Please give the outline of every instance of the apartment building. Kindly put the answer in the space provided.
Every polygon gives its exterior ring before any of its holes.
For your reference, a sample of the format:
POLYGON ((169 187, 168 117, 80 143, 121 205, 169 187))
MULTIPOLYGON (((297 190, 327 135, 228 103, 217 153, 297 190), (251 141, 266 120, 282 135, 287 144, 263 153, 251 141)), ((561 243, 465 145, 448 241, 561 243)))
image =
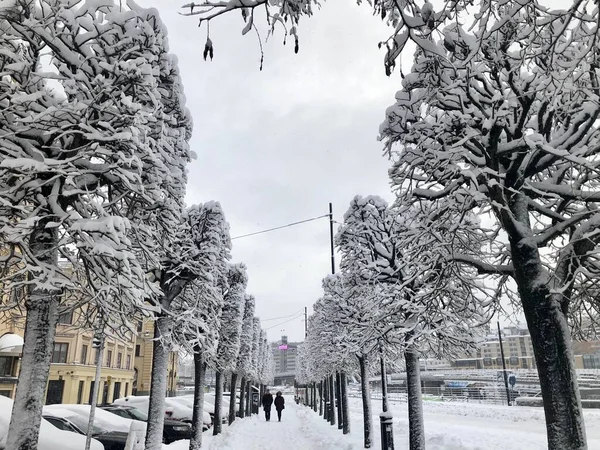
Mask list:
MULTIPOLYGON (((137 334, 135 345, 134 379, 132 395, 148 395, 150 391, 151 381, 154 328, 154 322, 150 320, 146 320, 138 323, 137 334)), ((175 395, 177 387, 178 371, 178 352, 170 352, 169 357, 167 377, 167 395, 175 395)))
MULTIPOLYGON (((92 341, 94 334, 92 329, 82 327, 77 323, 81 313, 80 311, 70 311, 60 315, 58 322, 45 401, 46 404, 68 403, 81 404, 90 404, 92 397, 95 374, 95 361, 97 349, 93 348, 92 341)), ((115 399, 131 393, 134 379, 133 359, 136 336, 132 334, 125 338, 107 332, 102 357, 102 365, 100 387, 98 394, 98 403, 110 403, 115 399)), ((0 347, 0 360, 6 361, 2 364, 8 374, 8 367, 12 368, 11 382, 0 384, 1 394, 13 397, 18 374, 20 353, 4 354, 0 347), (8 362, 9 357, 12 361, 8 362)), ((25 316, 12 312, 0 321, 0 336, 24 336, 25 316)))

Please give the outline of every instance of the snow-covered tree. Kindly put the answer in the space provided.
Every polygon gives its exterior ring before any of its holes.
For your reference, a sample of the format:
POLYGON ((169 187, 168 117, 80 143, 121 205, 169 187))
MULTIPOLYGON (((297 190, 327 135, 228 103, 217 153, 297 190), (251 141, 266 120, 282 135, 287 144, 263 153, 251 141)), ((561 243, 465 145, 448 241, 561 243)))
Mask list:
POLYGON ((436 208, 428 204, 416 204, 404 209, 390 208, 382 198, 357 196, 352 201, 336 239, 342 253, 341 268, 345 277, 332 286, 330 290, 346 300, 342 305, 351 305, 350 299, 356 296, 366 314, 361 309, 355 321, 355 332, 365 334, 356 342, 377 342, 383 352, 385 341, 404 350, 407 375, 410 449, 424 449, 424 431, 422 410, 420 372, 418 365, 420 348, 427 346, 444 356, 476 343, 478 327, 488 322, 494 305, 484 283, 479 281, 474 270, 466 270, 452 260, 451 256, 460 251, 463 256, 481 254, 484 235, 478 232, 479 223, 468 216, 462 218, 450 209, 436 208), (364 304, 368 298, 372 304, 364 304))
POLYGON ((95 301, 97 310, 121 310, 124 316, 134 307, 142 308, 146 289, 144 273, 133 250, 136 245, 128 215, 132 209, 152 208, 165 193, 162 186, 145 177, 145 173, 160 173, 164 162, 148 138, 154 124, 167 118, 160 110, 157 74, 152 69, 164 42, 150 40, 138 31, 149 26, 145 17, 126 8, 122 12, 110 2, 59 2, 47 0, 35 2, 17 0, 0 11, 0 93, 0 186, 0 246, 7 251, 2 257, 2 288, 26 290, 27 319, 21 372, 7 445, 11 448, 35 448, 48 373, 59 303, 64 291, 78 292, 80 298, 95 301), (123 308, 112 307, 116 298, 123 308), (58 264, 59 259, 66 259, 69 264, 58 264))
MULTIPOLYGON (((215 363, 216 376, 215 385, 215 403, 213 433, 218 435, 221 431, 221 411, 224 375, 231 374, 233 386, 237 383, 233 380, 238 374, 232 373, 235 369, 240 347, 240 339, 245 303, 245 292, 248 279, 245 264, 239 263, 227 265, 227 280, 228 288, 223 300, 221 315, 221 325, 219 333, 218 347, 216 352, 215 363)), ((229 414, 235 416, 235 402, 230 408, 229 414)), ((230 416, 230 422, 234 421, 230 416)))
POLYGON ((231 395, 230 400, 230 405, 236 401, 234 380, 238 377, 241 377, 240 384, 240 401, 239 405, 240 417, 244 417, 245 413, 245 395, 248 381, 252 376, 252 342, 254 330, 254 322, 255 300, 254 296, 246 294, 245 298, 245 302, 240 339, 240 348, 235 371, 236 377, 232 377, 231 395))
MULTIPOLYGON (((569 9, 553 10, 533 1, 488 2, 473 5, 474 24, 463 28, 460 24, 471 12, 467 3, 461 4, 468 10, 460 12, 456 3, 438 19, 455 18, 436 26, 443 33, 429 40, 415 40, 422 46, 417 51, 411 73, 406 76, 380 131, 396 161, 391 174, 394 184, 410 189, 410 194, 423 199, 439 199, 490 217, 491 236, 505 235, 508 242, 503 253, 493 263, 497 271, 512 277, 518 288, 520 302, 532 339, 544 403, 549 449, 583 449, 587 448, 568 320, 578 287, 597 277, 600 234, 598 204, 600 197, 597 178, 600 95, 597 66, 598 6, 589 2, 574 2, 569 9)), ((477 269, 490 269, 489 261, 468 260, 477 269)))

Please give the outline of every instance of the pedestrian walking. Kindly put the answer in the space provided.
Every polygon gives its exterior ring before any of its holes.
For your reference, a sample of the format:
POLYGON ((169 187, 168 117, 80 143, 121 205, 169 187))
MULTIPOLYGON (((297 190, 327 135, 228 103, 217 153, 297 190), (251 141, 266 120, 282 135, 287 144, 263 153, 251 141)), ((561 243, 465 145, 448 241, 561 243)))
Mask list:
POLYGON ((282 411, 285 407, 285 401, 280 390, 276 393, 276 397, 274 401, 274 402, 278 417, 278 421, 281 422, 281 417, 282 411))
POLYGON ((273 401, 273 396, 269 391, 268 388, 262 398, 262 405, 265 413, 265 417, 266 421, 270 421, 271 405, 272 407, 273 401))

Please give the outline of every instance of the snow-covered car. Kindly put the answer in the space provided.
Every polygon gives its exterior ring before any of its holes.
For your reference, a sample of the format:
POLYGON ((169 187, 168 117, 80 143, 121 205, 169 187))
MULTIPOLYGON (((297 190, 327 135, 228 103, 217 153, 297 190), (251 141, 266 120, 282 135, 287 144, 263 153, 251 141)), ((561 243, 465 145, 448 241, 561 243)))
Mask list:
MULTIPOLYGON (((57 428, 43 418, 41 422, 37 450, 80 450, 84 448, 86 439, 85 436, 69 431, 64 431, 57 428)), ((0 396, 0 450, 5 448, 8 431, 13 405, 13 401, 6 397, 0 396)), ((103 445, 97 439, 92 439, 90 448, 93 450, 105 450, 103 445)))
MULTIPOLYGON (((92 436, 104 445, 105 450, 124 450, 128 434, 133 420, 117 416, 110 413, 99 408, 95 408, 94 423, 92 431, 92 436)), ((44 406, 43 411, 43 417, 59 429, 71 431, 85 435, 87 433, 90 410, 90 405, 57 404, 53 405, 44 406)))
MULTIPOLYGON (((181 402, 172 401, 176 397, 167 397, 165 400, 165 418, 183 421, 192 424, 193 412, 191 407, 181 402)), ((130 405, 135 407, 144 413, 148 415, 149 401, 149 396, 127 396, 114 401, 112 405, 130 405)), ((204 411, 203 416, 203 431, 206 431, 212 425, 212 421, 210 415, 207 411, 204 411)))
MULTIPOLYGON (((183 396, 171 397, 170 400, 181 404, 187 406, 193 410, 193 402, 194 404, 193 396, 187 396, 183 396)), ((209 402, 205 399, 203 407, 204 414, 208 413, 210 417, 211 422, 214 426, 214 404, 209 402)), ((222 417, 222 423, 227 423, 226 417, 222 417)))

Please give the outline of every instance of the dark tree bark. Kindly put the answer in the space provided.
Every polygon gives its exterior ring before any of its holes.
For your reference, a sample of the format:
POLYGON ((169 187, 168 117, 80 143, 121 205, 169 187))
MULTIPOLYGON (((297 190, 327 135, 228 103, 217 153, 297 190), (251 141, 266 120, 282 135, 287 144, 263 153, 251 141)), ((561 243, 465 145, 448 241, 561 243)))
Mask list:
POLYGON ((364 448, 371 448, 373 443, 372 435, 373 431, 373 425, 372 416, 370 387, 368 377, 368 362, 367 355, 362 355, 357 357, 359 362, 361 377, 361 385, 363 410, 364 430, 364 448))
POLYGON ((341 394, 342 402, 343 424, 343 434, 350 434, 350 423, 349 410, 347 390, 347 378, 345 372, 341 372, 341 394))
POLYGON ((246 390, 246 416, 250 418, 252 411, 252 382, 248 380, 246 390))
POLYGON ((245 377, 241 378, 240 388, 240 392, 239 413, 239 417, 244 419, 245 415, 245 403, 246 387, 247 383, 245 377))
POLYGON ((230 394, 229 413, 228 422, 230 426, 235 419, 236 415, 236 404, 237 374, 232 372, 230 382, 230 394))
POLYGON ((336 405, 335 404, 335 399, 334 378, 331 374, 328 378, 329 387, 330 401, 330 417, 329 417, 331 425, 335 425, 336 421, 335 412, 336 405))
POLYGON ((215 397, 214 414, 213 435, 221 434, 222 429, 222 422, 221 417, 223 389, 223 377, 221 371, 216 371, 215 380, 215 397))
POLYGON ((315 382, 313 382, 313 408, 314 412, 317 412, 317 386, 315 382))
POLYGON ((335 376, 336 380, 335 385, 335 390, 337 407, 337 411, 338 429, 343 429, 343 416, 342 412, 341 389, 341 385, 340 387, 341 380, 339 371, 337 371, 335 376))
POLYGON ((204 390, 205 386, 206 364, 201 348, 195 345, 194 352, 194 362, 195 382, 192 426, 192 436, 189 448, 191 450, 198 450, 202 445, 203 421, 204 390))
POLYGON ((322 379, 319 383, 319 415, 322 416, 323 416, 323 410, 324 392, 323 383, 322 379))
POLYGON ((408 401, 409 435, 409 450, 425 450, 425 441, 422 402, 419 362, 419 356, 415 349, 410 348, 405 351, 405 356, 407 379, 408 401))
POLYGON ((548 282, 544 283, 539 282, 546 276, 537 247, 511 241, 511 251, 517 284, 534 351, 544 406, 549 450, 583 450, 587 448, 584 423, 582 415, 580 394, 575 367, 570 333, 565 312, 563 308, 565 300, 562 294, 551 294, 548 282))

